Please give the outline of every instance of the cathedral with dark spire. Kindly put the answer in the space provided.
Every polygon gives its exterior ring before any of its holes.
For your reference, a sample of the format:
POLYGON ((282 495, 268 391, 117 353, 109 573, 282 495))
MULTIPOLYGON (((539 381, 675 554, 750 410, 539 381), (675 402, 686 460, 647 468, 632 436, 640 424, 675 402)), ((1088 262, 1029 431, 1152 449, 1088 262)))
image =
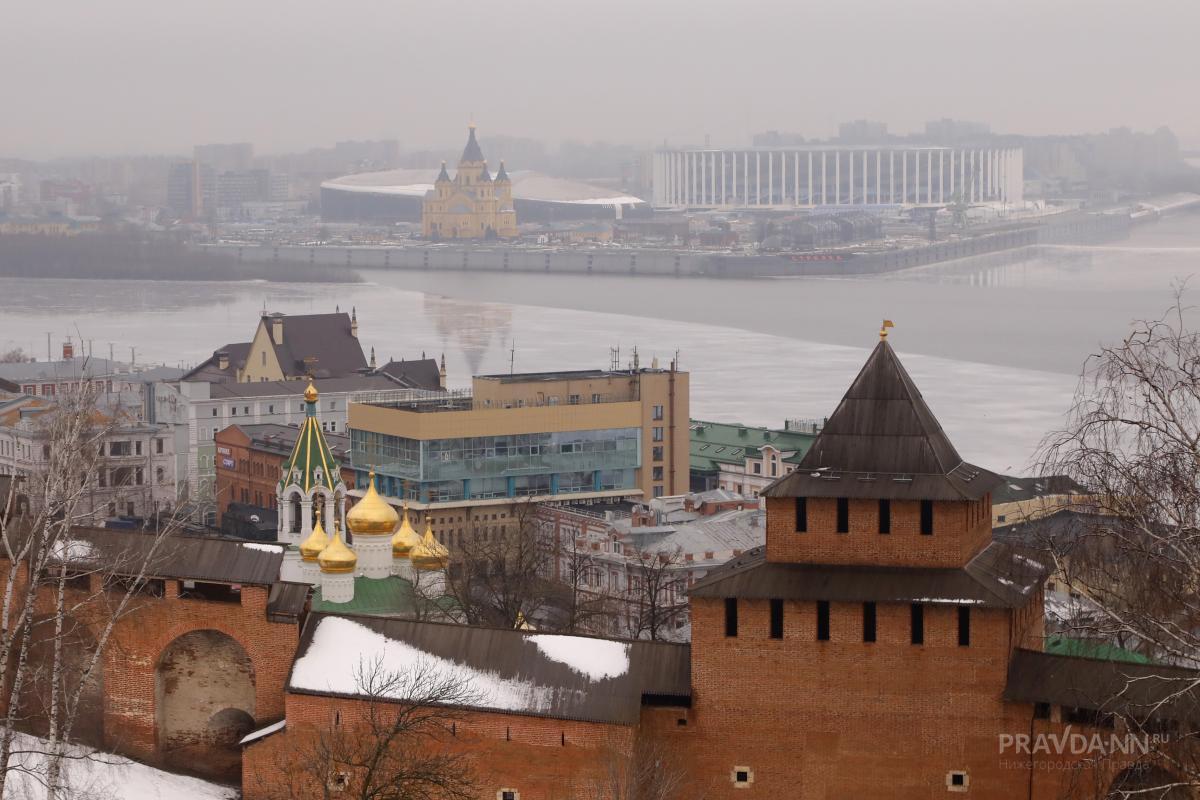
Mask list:
POLYGON ((502 161, 495 177, 491 175, 476 137, 475 125, 470 124, 468 140, 461 156, 455 176, 451 179, 444 163, 432 189, 426 192, 422 207, 422 225, 425 238, 433 240, 462 239, 494 239, 513 238, 518 235, 516 216, 512 195, 512 183, 502 161))

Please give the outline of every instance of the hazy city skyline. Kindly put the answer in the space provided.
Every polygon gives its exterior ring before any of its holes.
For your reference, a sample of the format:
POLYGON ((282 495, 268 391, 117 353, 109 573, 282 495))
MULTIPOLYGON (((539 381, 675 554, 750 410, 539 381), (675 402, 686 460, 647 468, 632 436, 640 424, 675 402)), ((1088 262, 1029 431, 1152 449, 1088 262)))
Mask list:
POLYGON ((1094 132, 1125 125, 1145 131, 1168 125, 1186 146, 1200 146, 1200 113, 1188 101, 1196 64, 1189 38, 1200 25, 1200 5, 1159 0, 1138 4, 976 0, 969 3, 932 0, 903 4, 868 1, 802 4, 757 0, 733 3, 548 2, 328 3, 154 3, 126 0, 72 8, 17 0, 0 8, 0 26, 13 33, 0 53, 0 70, 21 80, 8 80, 0 157, 41 158, 145 153, 183 154, 202 141, 253 141, 259 153, 291 152, 347 139, 395 138, 407 149, 459 142, 464 124, 473 115, 482 132, 543 139, 623 142, 745 144, 757 130, 789 130, 811 138, 833 135, 840 121, 863 118, 885 121, 895 133, 920 130, 926 120, 945 116, 987 122, 996 132, 1035 134, 1094 132))

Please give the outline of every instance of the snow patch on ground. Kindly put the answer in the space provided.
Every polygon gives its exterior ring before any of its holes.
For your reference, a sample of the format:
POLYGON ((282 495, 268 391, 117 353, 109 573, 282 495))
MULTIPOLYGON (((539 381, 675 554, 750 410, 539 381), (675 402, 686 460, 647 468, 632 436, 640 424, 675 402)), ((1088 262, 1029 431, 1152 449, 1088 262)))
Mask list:
MULTIPOLYGON (((363 693, 356 677, 361 674, 360 666, 366 670, 378 661, 387 672, 403 675, 429 675, 434 680, 454 682, 472 695, 470 706, 533 713, 549 713, 554 701, 554 687, 539 686, 532 681, 505 677, 428 653, 404 642, 390 639, 352 620, 335 617, 322 618, 306 653, 293 664, 291 688, 315 692, 354 695, 363 693)), ((389 697, 398 700, 410 699, 409 682, 401 679, 389 697)))
POLYGON ((629 670, 629 644, 621 642, 565 635, 534 635, 527 637, 546 658, 566 665, 576 672, 593 681, 598 681, 623 675, 629 670))
POLYGON ((281 553, 283 549, 282 545, 267 544, 250 542, 244 542, 241 546, 248 549, 274 553, 281 553))
MULTIPOLYGON (((73 745, 70 751, 75 757, 65 761, 69 797, 91 800, 224 800, 233 800, 238 794, 236 789, 156 769, 143 764, 107 754, 95 754, 104 761, 85 759, 79 756, 95 753, 88 748, 73 745)), ((36 777, 45 773, 46 760, 40 753, 28 752, 46 748, 43 741, 31 736, 17 733, 13 749, 27 752, 14 753, 10 761, 12 766, 21 765, 25 771, 11 770, 6 785, 3 800, 18 800, 45 796, 45 788, 36 777)))

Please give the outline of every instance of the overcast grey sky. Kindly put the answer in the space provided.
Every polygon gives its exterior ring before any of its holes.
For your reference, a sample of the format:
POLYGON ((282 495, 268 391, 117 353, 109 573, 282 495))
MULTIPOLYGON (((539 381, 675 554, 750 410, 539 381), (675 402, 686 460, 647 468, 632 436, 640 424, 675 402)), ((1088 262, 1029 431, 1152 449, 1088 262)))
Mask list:
POLYGON ((0 10, 0 155, 39 158, 59 155, 187 152, 195 142, 252 140, 260 152, 281 152, 331 144, 338 139, 396 137, 407 148, 458 142, 471 113, 484 133, 502 133, 540 138, 649 142, 745 143, 753 132, 774 128, 824 137, 845 119, 885 120, 897 133, 920 128, 926 119, 946 116, 990 122, 997 131, 1040 134, 1168 125, 1188 144, 1200 146, 1200 47, 1200 3, 1195 0, 812 0, 605 0, 104 0, 96 2, 1 0, 0 10))

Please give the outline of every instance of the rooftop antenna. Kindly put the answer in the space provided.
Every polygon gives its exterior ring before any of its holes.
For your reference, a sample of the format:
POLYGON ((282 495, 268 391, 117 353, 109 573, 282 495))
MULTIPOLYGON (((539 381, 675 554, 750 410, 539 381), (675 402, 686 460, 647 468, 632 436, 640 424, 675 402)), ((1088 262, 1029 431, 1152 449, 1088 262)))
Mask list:
POLYGON ((614 372, 619 371, 620 348, 617 346, 610 347, 610 370, 614 372))
POLYGON ((510 375, 514 374, 515 364, 515 338, 511 342, 510 357, 510 375))

